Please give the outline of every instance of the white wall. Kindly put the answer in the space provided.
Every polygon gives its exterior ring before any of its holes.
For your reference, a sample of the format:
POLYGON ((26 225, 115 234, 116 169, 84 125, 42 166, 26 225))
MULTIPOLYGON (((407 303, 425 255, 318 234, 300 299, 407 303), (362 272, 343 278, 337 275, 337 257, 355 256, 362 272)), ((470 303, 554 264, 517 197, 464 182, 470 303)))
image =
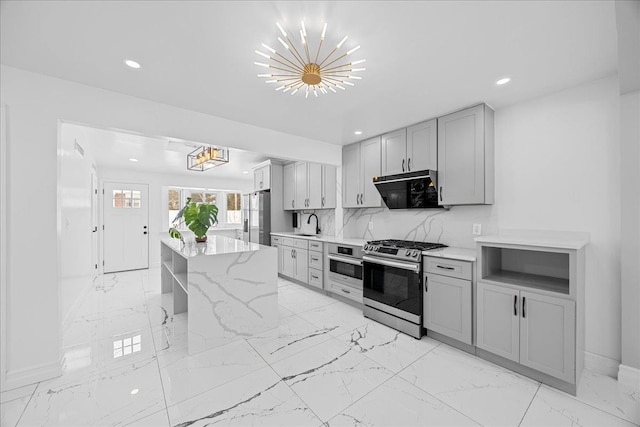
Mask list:
MULTIPOLYGON (((620 171, 621 183, 620 187, 621 199, 621 273, 622 287, 621 291, 622 337, 622 364, 626 366, 640 370, 640 92, 636 91, 621 96, 621 163, 620 171)), ((636 387, 640 379, 640 372, 636 371, 636 387)))
POLYGON ((618 101, 618 78, 609 78, 497 110, 495 116, 496 194, 494 206, 457 206, 449 210, 410 210, 392 211, 386 208, 368 209, 345 209, 343 236, 369 239, 394 238, 443 242, 447 245, 474 248, 472 223, 482 223, 484 235, 494 233, 501 228, 583 231, 590 232, 591 240, 586 252, 586 351, 620 361, 620 199, 618 101), (366 229, 369 221, 373 222, 373 230, 366 229))
MULTIPOLYGON (((119 169, 101 167, 98 174, 101 184, 106 181, 145 184, 149 184, 149 261, 151 267, 160 265, 160 239, 168 236, 168 200, 167 187, 174 186, 193 188, 205 188, 229 190, 237 190, 241 192, 248 192, 252 190, 253 181, 250 175, 245 180, 238 180, 208 177, 206 173, 190 176, 182 175, 158 174, 147 172, 141 172, 129 169, 119 169)), ((224 235, 233 238, 236 231, 232 230, 224 235)), ((214 229, 210 231, 214 234, 219 234, 214 229)), ((237 228, 242 228, 239 224, 237 228)))
POLYGON ((59 185, 62 221, 61 246, 61 267, 60 312, 63 325, 67 322, 72 314, 72 308, 87 286, 91 284, 94 271, 92 259, 92 218, 91 214, 92 202, 92 184, 91 180, 93 159, 86 137, 80 129, 70 127, 62 122, 60 129, 59 154, 61 161, 60 178, 59 185), (75 150, 75 140, 84 150, 84 157, 80 156, 75 150))
POLYGON ((0 346, 6 350, 5 383, 0 386, 7 389, 53 377, 60 374, 60 332, 59 293, 62 225, 61 198, 58 186, 61 157, 57 153, 59 120, 118 130, 128 130, 151 136, 170 137, 207 143, 223 141, 230 146, 285 159, 340 164, 341 147, 319 141, 303 138, 207 115, 0 65, 0 104, 7 104, 7 163, 12 166, 7 169, 7 207, 3 206, 2 216, 6 218, 6 228, 12 232, 1 237, 6 240, 6 262, 9 267, 6 272, 6 299, 3 303, 6 325, 0 337, 0 346), (37 194, 37 204, 25 209, 23 194, 37 194), (37 153, 30 157, 29 164, 24 166, 24 157, 27 152, 37 153))

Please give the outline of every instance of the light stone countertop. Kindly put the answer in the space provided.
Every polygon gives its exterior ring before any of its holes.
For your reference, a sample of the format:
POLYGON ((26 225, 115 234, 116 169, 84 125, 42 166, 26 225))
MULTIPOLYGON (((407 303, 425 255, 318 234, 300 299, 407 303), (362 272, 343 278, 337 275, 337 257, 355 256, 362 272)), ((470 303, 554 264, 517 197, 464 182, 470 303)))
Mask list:
POLYGON ((307 236, 291 232, 272 232, 271 235, 274 236, 290 237, 295 238, 304 239, 312 241, 318 241, 332 243, 347 244, 357 246, 364 246, 368 241, 364 239, 350 238, 342 238, 334 236, 324 235, 311 236, 307 236))
POLYGON ((499 230, 498 235, 481 236, 474 239, 477 243, 508 244, 567 249, 580 249, 589 243, 589 233, 583 232, 547 231, 543 230, 499 230))
POLYGON ((201 257, 235 253, 250 252, 270 248, 269 246, 264 246, 256 243, 248 242, 223 236, 215 235, 209 235, 206 243, 197 243, 194 241, 187 241, 183 247, 179 239, 168 238, 160 240, 172 249, 178 254, 185 258, 201 257))
POLYGON ((477 257, 475 249, 471 249, 450 247, 440 248, 421 252, 423 256, 439 257, 443 258, 459 260, 466 261, 475 262, 477 257))

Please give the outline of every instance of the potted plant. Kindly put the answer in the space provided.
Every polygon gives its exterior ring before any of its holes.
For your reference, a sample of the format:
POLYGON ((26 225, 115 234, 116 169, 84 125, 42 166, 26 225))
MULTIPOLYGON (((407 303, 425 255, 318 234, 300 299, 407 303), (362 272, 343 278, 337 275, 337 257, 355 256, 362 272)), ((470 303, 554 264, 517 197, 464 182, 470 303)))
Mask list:
POLYGON ((173 238, 178 238, 184 243, 183 237, 177 227, 184 223, 193 232, 196 237, 196 242, 207 242, 207 232, 210 227, 217 223, 218 207, 214 204, 192 202, 191 197, 187 198, 185 206, 180 210, 172 222, 169 232, 169 236, 173 238))

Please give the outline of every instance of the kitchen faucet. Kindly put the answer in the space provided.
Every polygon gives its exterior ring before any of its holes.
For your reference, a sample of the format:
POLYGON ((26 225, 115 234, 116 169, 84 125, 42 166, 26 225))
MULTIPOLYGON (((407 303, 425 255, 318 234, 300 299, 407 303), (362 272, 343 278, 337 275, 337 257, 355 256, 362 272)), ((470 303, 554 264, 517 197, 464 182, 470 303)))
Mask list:
POLYGON ((317 215, 314 213, 313 213, 309 215, 307 222, 307 224, 310 224, 311 218, 312 216, 315 217, 316 221, 316 234, 319 234, 321 230, 320 231, 319 225, 319 221, 317 215))

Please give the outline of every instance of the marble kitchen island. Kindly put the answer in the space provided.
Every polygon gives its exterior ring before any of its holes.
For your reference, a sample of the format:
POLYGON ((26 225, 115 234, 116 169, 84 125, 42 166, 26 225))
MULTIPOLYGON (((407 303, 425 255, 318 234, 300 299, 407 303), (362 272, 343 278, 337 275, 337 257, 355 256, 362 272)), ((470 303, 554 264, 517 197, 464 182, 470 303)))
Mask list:
POLYGON ((235 340, 255 335, 277 326, 278 312, 277 273, 277 249, 270 247, 220 236, 209 236, 207 243, 188 243, 184 245, 176 239, 165 239, 161 241, 161 293, 173 293, 173 315, 187 312, 188 354, 193 355, 226 344, 235 340))

